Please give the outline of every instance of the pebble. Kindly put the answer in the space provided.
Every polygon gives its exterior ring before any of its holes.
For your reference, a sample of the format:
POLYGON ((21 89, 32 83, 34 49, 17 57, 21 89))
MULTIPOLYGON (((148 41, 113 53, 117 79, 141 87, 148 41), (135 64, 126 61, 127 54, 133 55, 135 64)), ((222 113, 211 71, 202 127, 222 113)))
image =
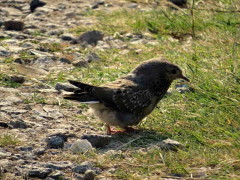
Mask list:
POLYGON ((84 60, 76 60, 75 62, 74 60, 72 64, 76 67, 81 67, 79 68, 83 67, 87 67, 88 66, 88 62, 84 60))
POLYGON ((183 7, 187 5, 187 0, 167 0, 169 1, 176 5, 180 7, 183 7))
POLYGON ((29 177, 40 178, 42 179, 47 177, 52 171, 52 169, 48 168, 36 167, 32 167, 34 168, 29 169, 27 173, 27 174, 29 177))
POLYGON ((86 180, 94 180, 96 175, 96 173, 92 170, 87 170, 84 174, 83 179, 86 180))
POLYGON ((84 153, 88 151, 93 149, 93 148, 90 142, 86 140, 79 140, 75 141, 72 145, 71 148, 70 148, 73 153, 75 154, 80 153, 84 153))
POLYGON ((35 9, 39 7, 41 7, 45 5, 46 5, 46 3, 39 0, 32 0, 30 3, 30 8, 31 12, 34 12, 35 9))
POLYGON ((11 76, 5 77, 5 81, 6 80, 14 82, 19 83, 21 84, 25 82, 25 78, 23 76, 19 75, 13 75, 11 76))
POLYGON ((10 20, 12 21, 5 21, 4 24, 5 30, 9 30, 22 31, 24 27, 24 22, 20 21, 16 21, 10 20))
POLYGON ((58 59, 60 62, 68 64, 71 64, 71 61, 69 59, 62 57, 58 59))
POLYGON ((56 149, 63 148, 64 146, 64 139, 58 136, 52 136, 50 137, 49 137, 46 139, 47 143, 47 147, 51 149, 56 149))
POLYGON ((99 40, 103 40, 104 34, 100 31, 92 30, 94 31, 88 31, 84 33, 78 38, 78 42, 82 44, 97 45, 97 43, 99 40))
POLYGON ((77 166, 73 167, 72 171, 78 173, 84 174, 87 170, 93 170, 94 169, 92 163, 88 161, 86 161, 82 163, 79 165, 75 165, 77 166))
MULTIPOLYGON (((24 129, 31 127, 25 123, 25 122, 21 120, 18 120, 14 121, 10 121, 9 125, 11 125, 9 126, 13 128, 24 129)), ((21 111, 20 109, 19 111, 21 111)), ((15 113, 17 113, 16 111, 15 113)))

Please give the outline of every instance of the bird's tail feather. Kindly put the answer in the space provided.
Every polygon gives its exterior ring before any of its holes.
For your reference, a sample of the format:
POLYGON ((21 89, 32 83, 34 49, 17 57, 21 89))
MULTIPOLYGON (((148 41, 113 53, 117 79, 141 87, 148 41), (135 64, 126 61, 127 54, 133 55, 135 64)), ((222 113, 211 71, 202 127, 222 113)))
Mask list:
POLYGON ((64 96, 64 99, 73 100, 84 103, 99 103, 99 101, 95 98, 91 96, 86 93, 81 93, 79 94, 72 94, 64 96))
POLYGON ((81 90, 86 92, 90 92, 91 90, 94 86, 86 84, 81 82, 70 80, 69 79, 69 83, 70 83, 75 86, 81 89, 81 90))

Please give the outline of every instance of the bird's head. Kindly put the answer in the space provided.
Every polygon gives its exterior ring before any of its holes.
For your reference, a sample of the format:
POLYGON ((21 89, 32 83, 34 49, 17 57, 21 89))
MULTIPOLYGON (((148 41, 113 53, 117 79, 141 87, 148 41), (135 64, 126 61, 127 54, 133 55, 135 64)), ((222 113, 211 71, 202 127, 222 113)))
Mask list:
POLYGON ((172 64, 168 62, 165 62, 165 68, 163 69, 165 74, 165 78, 166 76, 168 80, 171 81, 172 81, 179 78, 182 79, 183 79, 189 82, 190 81, 187 77, 183 75, 182 70, 176 65, 172 64))
POLYGON ((182 71, 178 66, 167 61, 163 59, 158 59, 152 59, 144 62, 135 68, 132 72, 136 77, 142 77, 141 79, 144 81, 149 82, 153 80, 166 81, 170 83, 174 80, 180 78, 185 80, 189 82, 189 79, 183 75, 182 71))

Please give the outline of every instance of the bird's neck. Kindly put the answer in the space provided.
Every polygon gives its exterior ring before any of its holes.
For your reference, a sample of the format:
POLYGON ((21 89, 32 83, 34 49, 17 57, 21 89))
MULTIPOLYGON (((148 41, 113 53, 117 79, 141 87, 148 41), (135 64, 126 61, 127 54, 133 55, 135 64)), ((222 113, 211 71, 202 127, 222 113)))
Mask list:
POLYGON ((162 97, 167 91, 169 88, 172 82, 173 81, 170 81, 166 79, 162 79, 160 80, 156 80, 152 82, 150 88, 155 95, 160 96, 162 97))

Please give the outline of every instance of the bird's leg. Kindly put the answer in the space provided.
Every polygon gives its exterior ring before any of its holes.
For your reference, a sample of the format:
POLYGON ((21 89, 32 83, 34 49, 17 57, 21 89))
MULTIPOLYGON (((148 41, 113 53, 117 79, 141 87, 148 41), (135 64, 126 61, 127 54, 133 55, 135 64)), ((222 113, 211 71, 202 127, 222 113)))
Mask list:
POLYGON ((107 135, 111 135, 111 131, 112 133, 110 126, 106 124, 105 125, 107 135))
POLYGON ((124 132, 126 131, 120 130, 112 130, 109 125, 105 124, 106 131, 107 135, 115 134, 124 132))

